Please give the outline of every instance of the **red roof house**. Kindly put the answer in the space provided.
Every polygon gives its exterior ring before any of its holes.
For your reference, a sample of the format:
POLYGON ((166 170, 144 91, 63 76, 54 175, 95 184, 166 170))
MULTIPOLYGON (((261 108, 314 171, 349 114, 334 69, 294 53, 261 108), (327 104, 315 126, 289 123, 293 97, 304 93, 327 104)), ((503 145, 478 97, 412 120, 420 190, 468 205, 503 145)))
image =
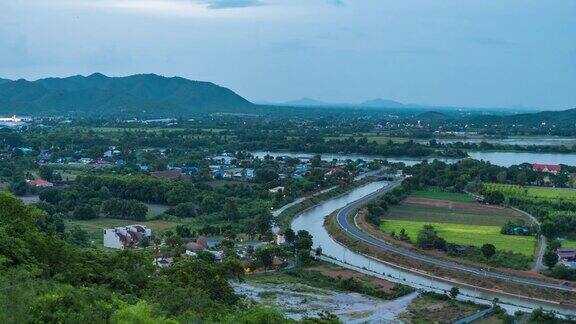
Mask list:
POLYGON ((42 179, 36 179, 34 180, 29 181, 29 182, 30 185, 36 187, 51 187, 54 185, 50 182, 42 179))
POLYGON ((561 166, 557 164, 542 164, 534 163, 536 164, 532 164, 532 168, 534 171, 547 172, 556 174, 557 173, 561 171, 561 166))

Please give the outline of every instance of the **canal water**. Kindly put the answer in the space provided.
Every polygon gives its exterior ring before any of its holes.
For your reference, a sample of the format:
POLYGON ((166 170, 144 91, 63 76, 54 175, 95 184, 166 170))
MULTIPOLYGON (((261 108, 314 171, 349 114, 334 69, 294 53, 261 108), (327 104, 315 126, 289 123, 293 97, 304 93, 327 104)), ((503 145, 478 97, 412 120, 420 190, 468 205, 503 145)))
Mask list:
MULTIPOLYGON (((452 285, 409 272, 403 271, 385 264, 375 259, 358 254, 341 245, 331 238, 323 225, 325 217, 337 210, 385 186, 387 183, 383 181, 369 183, 357 188, 346 194, 333 198, 303 212, 294 219, 291 226, 294 231, 306 230, 313 235, 314 248, 321 247, 324 254, 335 262, 354 269, 392 281, 406 284, 421 289, 430 291, 443 292, 451 289, 452 285)), ((518 310, 526 311, 543 306, 549 309, 553 309, 562 314, 570 313, 576 315, 576 311, 545 305, 540 305, 533 302, 502 295, 498 295, 460 286, 462 299, 488 304, 497 296, 502 302, 501 306, 511 314, 518 310)))
MULTIPOLYGON (((487 161, 495 165, 507 167, 524 163, 562 164, 576 166, 576 153, 570 153, 565 154, 555 153, 523 152, 468 152, 469 156, 474 159, 487 161)), ((391 162, 402 162, 410 166, 421 162, 424 160, 433 160, 429 158, 390 157, 383 157, 366 155, 346 154, 321 154, 321 158, 326 161, 339 160, 355 160, 360 159, 368 162, 377 159, 382 159, 391 162)), ((279 156, 283 157, 312 158, 315 154, 307 153, 277 152, 260 151, 251 153, 256 157, 263 158, 267 155, 275 158, 279 156)), ((459 159, 441 158, 436 159, 449 163, 454 163, 459 159)))

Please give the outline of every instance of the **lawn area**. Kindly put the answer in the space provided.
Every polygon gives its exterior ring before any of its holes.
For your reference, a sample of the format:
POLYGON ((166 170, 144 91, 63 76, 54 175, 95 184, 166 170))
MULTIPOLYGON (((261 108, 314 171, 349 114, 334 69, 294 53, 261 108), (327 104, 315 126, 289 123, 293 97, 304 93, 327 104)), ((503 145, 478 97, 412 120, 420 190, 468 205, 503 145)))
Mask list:
POLYGON ((150 218, 155 217, 163 213, 169 209, 171 207, 167 205, 157 204, 153 204, 147 203, 146 205, 148 208, 147 218, 150 218))
POLYGON ((139 222, 132 220, 115 219, 109 218, 98 218, 100 219, 88 220, 71 220, 66 224, 67 228, 73 225, 78 225, 89 233, 90 239, 94 241, 97 244, 102 244, 103 238, 103 229, 111 228, 133 224, 142 224, 152 229, 153 235, 157 235, 169 229, 175 228, 179 223, 171 221, 161 220, 155 220, 139 222))
POLYGON ((533 187, 527 187, 528 196, 535 197, 551 199, 562 199, 567 200, 576 201, 576 190, 572 189, 564 188, 555 188, 533 187))
POLYGON ((568 188, 533 187, 526 187, 515 185, 492 183, 487 183, 484 188, 488 191, 499 191, 508 196, 526 196, 543 199, 556 200, 561 199, 571 201, 576 201, 576 190, 568 188))
POLYGON ((489 211, 468 211, 417 205, 413 204, 403 204, 397 207, 391 208, 389 212, 385 215, 385 219, 404 220, 426 222, 449 223, 473 225, 488 225, 500 227, 509 221, 514 221, 519 219, 526 220, 524 216, 509 209, 505 209, 489 211))
POLYGON ((432 190, 419 191, 415 191, 411 193, 412 196, 420 198, 434 199, 438 199, 451 201, 458 202, 475 202, 474 198, 467 194, 461 193, 454 193, 446 192, 438 190, 432 190))
POLYGON ((466 245, 470 245, 479 247, 486 243, 491 243, 499 250, 510 251, 520 253, 529 256, 533 256, 535 251, 536 243, 536 238, 533 236, 518 236, 504 235, 500 233, 500 226, 473 225, 444 223, 386 219, 381 225, 381 230, 387 233, 394 232, 398 234, 403 227, 409 236, 412 242, 415 243, 419 231, 424 225, 429 224, 434 226, 439 236, 451 243, 466 245))
POLYGON ((560 240, 562 247, 569 248, 576 248, 576 241, 572 240, 560 240))

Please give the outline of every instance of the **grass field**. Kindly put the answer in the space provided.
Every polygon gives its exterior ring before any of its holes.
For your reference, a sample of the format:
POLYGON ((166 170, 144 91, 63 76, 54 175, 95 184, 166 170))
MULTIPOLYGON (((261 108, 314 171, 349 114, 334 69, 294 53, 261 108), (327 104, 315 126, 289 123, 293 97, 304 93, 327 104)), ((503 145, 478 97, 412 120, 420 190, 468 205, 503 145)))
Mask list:
POLYGON ((159 215, 163 213, 171 207, 167 205, 157 204, 149 204, 149 203, 145 205, 149 208, 148 209, 147 218, 151 218, 159 215))
POLYGON ((562 199, 563 200, 576 201, 576 190, 568 188, 560 188, 538 187, 525 187, 516 185, 512 185, 492 183, 486 183, 485 187, 487 191, 498 191, 502 192, 505 196, 525 196, 543 199, 556 200, 562 199))
POLYGON ((576 241, 572 240, 560 240, 562 247, 569 248, 576 248, 576 241))
POLYGON ((439 236, 451 243, 476 246, 480 247, 484 244, 489 243, 493 244, 498 250, 502 250, 515 252, 530 256, 534 255, 536 243, 536 238, 532 236, 516 236, 504 235, 500 233, 500 226, 472 225, 415 221, 387 219, 382 223, 381 228, 384 232, 389 233, 394 232, 398 234, 403 227, 409 236, 412 242, 415 243, 419 231, 424 225, 429 224, 434 226, 439 236))
POLYGON ((160 220, 155 220, 140 222, 132 220, 127 220, 107 218, 98 218, 100 219, 88 220, 71 220, 66 224, 67 228, 73 225, 78 225, 83 229, 87 231, 91 240, 98 244, 102 244, 103 238, 103 229, 111 228, 133 224, 141 224, 151 228, 154 235, 157 235, 169 229, 175 228, 179 223, 170 221, 160 220))
POLYGON ((502 210, 498 212, 466 211, 415 205, 411 204, 404 204, 390 209, 389 213, 385 217, 386 219, 407 220, 425 222, 450 223, 473 225, 484 225, 501 226, 505 224, 509 221, 515 221, 519 219, 526 221, 524 216, 511 210, 502 210))
POLYGON ((459 202, 474 202, 475 200, 470 195, 462 193, 454 193, 446 192, 438 190, 427 190, 425 191, 415 191, 411 193, 412 196, 420 198, 434 199, 438 199, 459 202))
POLYGON ((562 188, 554 188, 532 187, 527 187, 528 196, 541 198, 554 199, 560 199, 576 201, 576 190, 572 189, 562 188))

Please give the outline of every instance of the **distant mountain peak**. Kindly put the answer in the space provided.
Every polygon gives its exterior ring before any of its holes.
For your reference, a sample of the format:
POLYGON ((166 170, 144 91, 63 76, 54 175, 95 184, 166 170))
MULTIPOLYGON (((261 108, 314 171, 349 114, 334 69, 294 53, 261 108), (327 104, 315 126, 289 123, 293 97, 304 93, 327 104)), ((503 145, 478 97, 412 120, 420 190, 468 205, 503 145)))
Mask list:
POLYGON ((312 98, 306 97, 304 97, 299 99, 288 101, 283 103, 283 105, 296 106, 322 106, 329 105, 329 103, 323 102, 312 98))
POLYGON ((380 98, 376 98, 374 99, 368 100, 361 103, 360 106, 369 107, 394 108, 398 108, 405 107, 406 105, 402 103, 392 100, 380 98))
POLYGON ((195 81, 183 78, 169 78, 154 74, 140 74, 122 77, 109 77, 101 73, 94 73, 87 76, 78 75, 64 78, 47 78, 34 81, 19 80, 12 82, 0 82, 0 113, 12 113, 37 115, 77 113, 104 115, 124 114, 129 113, 138 114, 144 111, 149 115, 168 116, 178 116, 201 112, 252 112, 254 105, 228 88, 222 87, 209 82, 195 81))

